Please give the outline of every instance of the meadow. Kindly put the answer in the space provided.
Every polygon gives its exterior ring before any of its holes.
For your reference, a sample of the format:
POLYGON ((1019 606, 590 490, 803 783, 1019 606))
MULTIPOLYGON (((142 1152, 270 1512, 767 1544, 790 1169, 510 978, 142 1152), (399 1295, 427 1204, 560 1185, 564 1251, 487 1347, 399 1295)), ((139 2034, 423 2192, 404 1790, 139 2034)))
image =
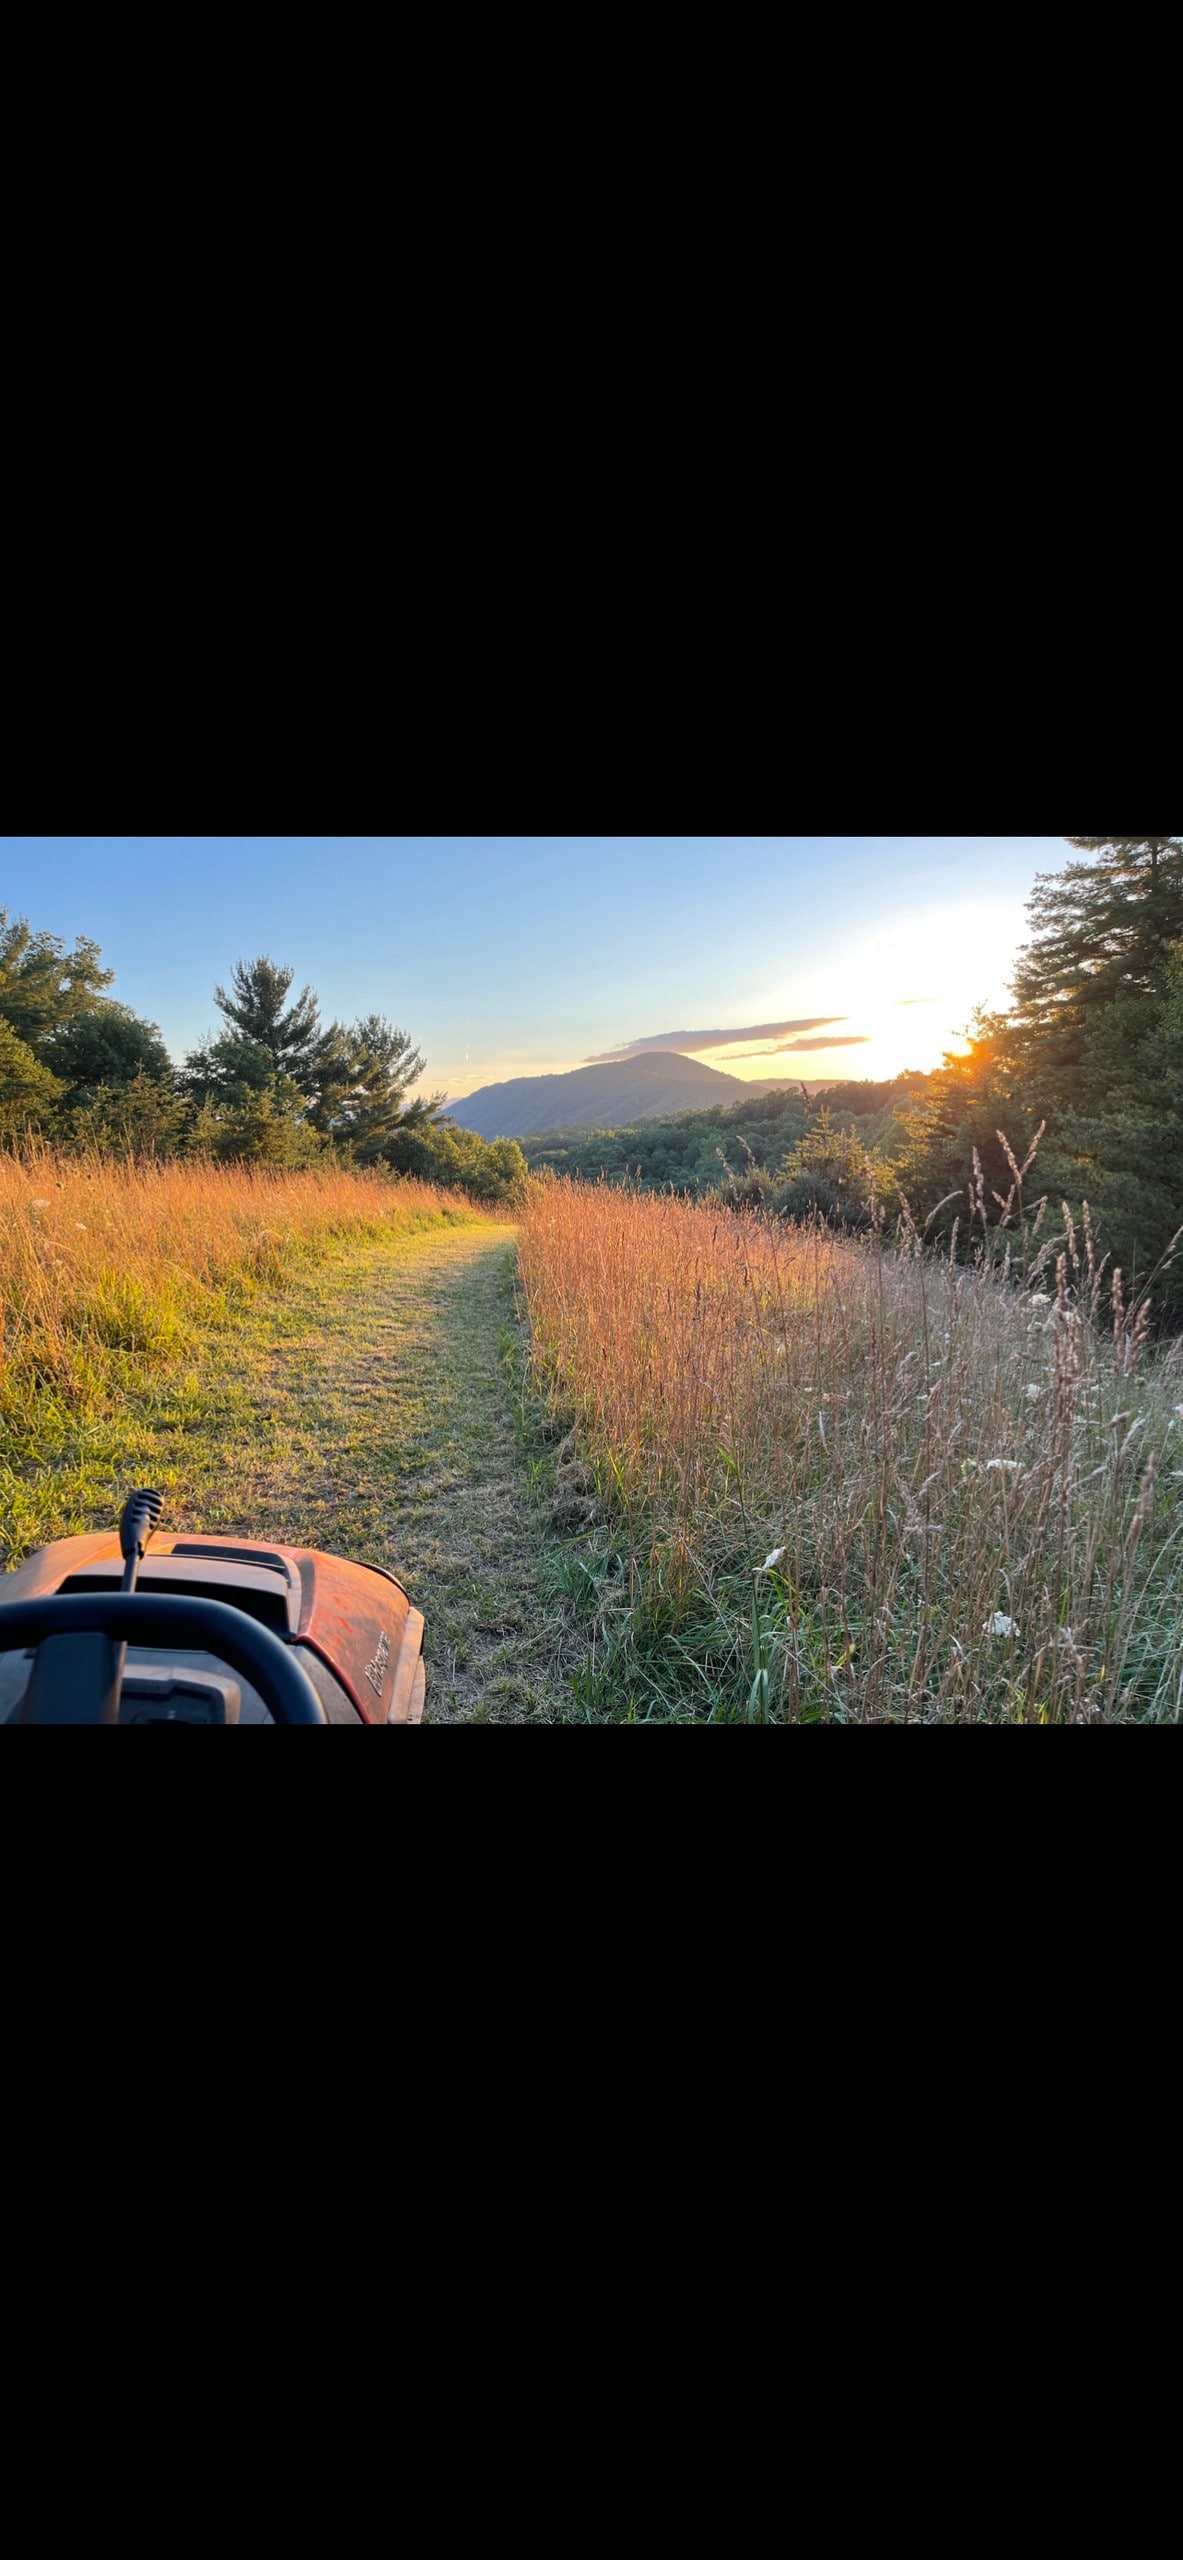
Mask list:
POLYGON ((302 1170, 183 1161, 139 1162, 33 1148, 0 1156, 0 1562, 14 1564, 35 1545, 106 1516, 123 1463, 141 1448, 145 1413, 173 1409, 178 1432, 199 1436, 210 1408, 210 1382, 219 1334, 345 1247, 473 1224, 483 1215, 461 1195, 409 1179, 339 1168, 302 1170))
POLYGON ((580 1687, 589 1714, 643 1720, 1047 1722, 1179 1718, 1183 1704, 1183 1378, 1183 1342, 1153 1350, 1148 1301, 1130 1310, 1111 1274, 1103 1296, 1090 1233, 1072 1220, 1043 1245, 989 1233, 969 1263, 931 1253, 905 1215, 893 1243, 878 1220, 862 1235, 737 1215, 717 1206, 557 1180, 533 1186, 519 1241, 536 1391, 564 1444, 572 1521, 559 1579, 588 1622, 590 1648, 580 1687))
POLYGON ((968 1260, 931 1250, 909 1220, 850 1233, 652 1193, 553 1179, 534 1182, 517 1232, 519 1328, 499 1277, 515 1235, 456 1192, 377 1172, 94 1159, 36 1148, 0 1158, 0 1558, 112 1516, 128 1481, 166 1484, 173 1516, 403 1561, 427 1610, 438 1713, 470 1721, 1067 1722, 1178 1720, 1183 1710, 1183 1338, 1155 1345, 1149 1299, 1130 1307, 1070 1212, 1055 1237, 986 1230, 968 1260))

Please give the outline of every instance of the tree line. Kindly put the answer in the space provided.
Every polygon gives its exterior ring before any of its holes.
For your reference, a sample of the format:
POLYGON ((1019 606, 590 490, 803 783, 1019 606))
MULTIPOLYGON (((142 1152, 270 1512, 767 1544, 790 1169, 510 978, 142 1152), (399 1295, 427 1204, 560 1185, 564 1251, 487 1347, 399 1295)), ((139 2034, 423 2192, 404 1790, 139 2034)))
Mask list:
POLYGON ((525 1185, 525 1164, 513 1140, 486 1141, 439 1118, 444 1095, 416 1093, 425 1065, 409 1034, 379 1015, 323 1024, 318 999, 309 985, 292 997, 294 972, 264 956, 234 965, 229 989, 218 984, 213 996, 223 1027, 175 1066, 157 1028, 107 993, 113 978, 97 944, 83 935, 72 945, 0 910, 0 1140, 19 1141, 34 1133, 69 1147, 160 1156, 187 1155, 298 1166, 331 1159, 410 1173, 493 1200, 514 1199, 525 1185))

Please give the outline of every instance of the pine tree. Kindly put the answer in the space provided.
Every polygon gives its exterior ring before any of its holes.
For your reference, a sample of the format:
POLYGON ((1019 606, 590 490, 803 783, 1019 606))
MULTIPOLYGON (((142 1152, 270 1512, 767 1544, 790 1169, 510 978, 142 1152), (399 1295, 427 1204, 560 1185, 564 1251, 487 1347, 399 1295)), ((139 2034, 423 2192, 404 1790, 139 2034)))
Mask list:
POLYGON ((1019 955, 1013 984, 1014 1008, 1005 1022, 1005 1049, 1017 1069, 1041 1075, 1044 1107, 1066 1106, 1084 1100, 1089 1030, 1101 1013, 1120 1001, 1128 1007, 1127 1036, 1138 1038, 1148 1030, 1165 989, 1171 948, 1183 938, 1183 839, 1165 837, 1066 840, 1090 860, 1068 863, 1060 873, 1038 877, 1029 905, 1033 937, 1019 955))
POLYGON ((334 1021, 325 1035, 316 1072, 317 1098, 310 1115, 315 1125, 363 1161, 376 1160, 390 1134, 400 1127, 414 1127, 431 1118, 444 1102, 442 1093, 409 1101, 407 1096, 424 1071, 424 1060, 408 1034, 379 1015, 369 1015, 348 1028, 334 1021))
POLYGON ((241 1036, 269 1054, 276 1078, 286 1075, 304 1091, 312 1091, 323 1044, 318 1003, 309 984, 286 1012, 283 1007, 294 976, 294 969, 278 967, 264 954, 249 964, 236 962, 232 975, 232 994, 228 994, 220 985, 215 988, 215 1001, 224 1018, 241 1036))
MULTIPOLYGON (((914 1206, 924 1210, 969 1181, 976 1146, 988 1193, 1006 1193, 998 1129, 1022 1156, 1039 1122, 1047 1120, 1033 1185, 1078 1212, 1087 1199, 1101 1246, 1122 1269, 1128 1289, 1158 1264, 1183 1216, 1183 840, 1171 836, 1067 840, 1080 859, 1037 882, 1029 907, 1033 933, 1016 966, 1012 1012, 978 1016, 967 1057, 945 1059, 913 1112, 903 1115, 905 1142, 898 1154, 899 1179, 914 1206)), ((1174 1266, 1154 1284, 1159 1311, 1183 1304, 1174 1266)))

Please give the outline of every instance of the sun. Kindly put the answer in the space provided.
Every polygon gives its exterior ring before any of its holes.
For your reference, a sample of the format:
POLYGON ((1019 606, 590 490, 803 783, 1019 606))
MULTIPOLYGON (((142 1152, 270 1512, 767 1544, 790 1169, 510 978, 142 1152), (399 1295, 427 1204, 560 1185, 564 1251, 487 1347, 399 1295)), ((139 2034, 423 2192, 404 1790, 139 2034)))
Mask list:
POLYGON ((732 1050, 712 1049, 709 1061, 744 1081, 799 1076, 805 1081, 891 1078, 909 1069, 930 1073, 946 1055, 967 1053, 967 1029, 977 1005, 1005 1006, 1025 917, 1020 903, 983 899, 936 908, 877 927, 831 959, 825 982, 792 989, 796 1010, 838 1016, 814 1046, 736 1044, 732 1050))

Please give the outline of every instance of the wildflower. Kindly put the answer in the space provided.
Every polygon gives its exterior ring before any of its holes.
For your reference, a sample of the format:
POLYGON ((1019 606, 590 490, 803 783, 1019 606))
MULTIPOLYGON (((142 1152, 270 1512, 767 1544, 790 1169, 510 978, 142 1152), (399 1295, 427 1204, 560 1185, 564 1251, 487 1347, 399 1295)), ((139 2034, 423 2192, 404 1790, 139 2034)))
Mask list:
POLYGON ((1019 1636, 1018 1623, 1009 1616, 1000 1611, 996 1611, 991 1619, 986 1622, 983 1632, 989 1635, 1005 1637, 1019 1636))
POLYGON ((1038 1401, 1042 1394, 1043 1390, 1039 1384, 1029 1382, 1026 1388, 1026 1397, 1033 1402, 1038 1401))
POLYGON ((986 1471, 1019 1469, 1022 1462, 1015 1458, 996 1458, 986 1462, 986 1471))
POLYGON ((766 1572, 774 1570, 781 1564, 787 1552, 787 1547, 779 1546, 770 1551, 763 1565, 759 1570, 766 1572))

